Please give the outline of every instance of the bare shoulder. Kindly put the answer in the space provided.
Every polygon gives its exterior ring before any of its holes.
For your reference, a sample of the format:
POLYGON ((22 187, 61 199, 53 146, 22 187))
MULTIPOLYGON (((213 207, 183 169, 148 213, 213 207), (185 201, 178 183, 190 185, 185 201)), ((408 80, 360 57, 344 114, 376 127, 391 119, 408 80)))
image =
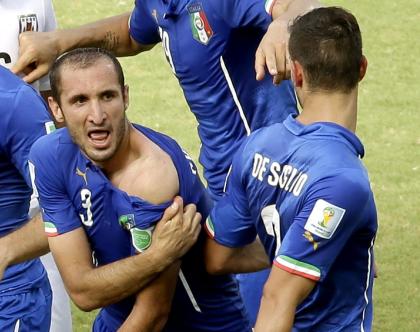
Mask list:
POLYGON ((120 180, 117 186, 132 196, 136 196, 155 204, 159 204, 173 199, 179 192, 179 181, 177 172, 174 164, 170 156, 156 144, 144 136, 141 143, 141 152, 119 176, 120 180))

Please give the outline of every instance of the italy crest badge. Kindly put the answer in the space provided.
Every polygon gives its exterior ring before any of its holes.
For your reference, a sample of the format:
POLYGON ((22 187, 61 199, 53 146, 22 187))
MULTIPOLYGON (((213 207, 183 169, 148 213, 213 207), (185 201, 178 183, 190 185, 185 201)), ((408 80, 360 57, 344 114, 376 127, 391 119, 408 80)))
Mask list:
POLYGON ((190 18, 191 27, 194 39, 195 39, 206 46, 213 35, 213 31, 208 21, 203 8, 202 4, 198 2, 199 3, 194 3, 190 4, 187 8, 190 18))

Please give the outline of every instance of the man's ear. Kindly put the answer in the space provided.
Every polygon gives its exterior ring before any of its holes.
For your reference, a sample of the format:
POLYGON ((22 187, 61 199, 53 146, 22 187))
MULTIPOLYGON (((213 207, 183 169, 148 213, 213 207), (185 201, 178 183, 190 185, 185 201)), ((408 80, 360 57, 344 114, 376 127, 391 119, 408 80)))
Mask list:
POLYGON ((363 79, 365 75, 367 70, 368 64, 367 58, 363 55, 362 54, 361 64, 360 62, 359 78, 359 82, 363 79))
POLYGON ((296 88, 301 88, 303 84, 303 68, 299 62, 295 60, 294 60, 290 62, 291 76, 291 78, 296 88))
POLYGON ((129 86, 127 85, 125 85, 123 91, 124 110, 128 110, 127 109, 129 105, 129 86))
POLYGON ((51 96, 49 97, 48 98, 48 103, 54 117, 57 123, 64 123, 64 116, 62 111, 57 101, 51 96))

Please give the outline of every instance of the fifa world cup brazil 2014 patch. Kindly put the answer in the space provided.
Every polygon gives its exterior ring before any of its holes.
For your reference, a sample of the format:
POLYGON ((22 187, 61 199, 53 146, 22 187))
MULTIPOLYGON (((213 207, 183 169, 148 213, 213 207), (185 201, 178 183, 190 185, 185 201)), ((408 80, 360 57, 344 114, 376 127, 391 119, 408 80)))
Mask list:
POLYGON ((315 204, 313 209, 306 223, 304 228, 311 233, 325 239, 330 239, 336 230, 342 219, 345 213, 345 209, 341 208, 326 201, 321 199, 319 199, 315 204))
POLYGON ((209 41, 213 35, 213 31, 208 21, 204 11, 201 2, 196 2, 198 3, 193 3, 188 6, 187 9, 190 16, 190 21, 193 37, 199 42, 205 45, 207 45, 209 41))

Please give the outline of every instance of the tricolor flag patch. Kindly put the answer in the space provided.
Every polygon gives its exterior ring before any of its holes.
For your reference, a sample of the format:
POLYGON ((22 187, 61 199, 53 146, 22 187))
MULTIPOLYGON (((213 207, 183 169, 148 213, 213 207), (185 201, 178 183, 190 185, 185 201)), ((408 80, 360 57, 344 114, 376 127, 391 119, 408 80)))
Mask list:
POLYGON ((299 261, 284 255, 281 255, 275 258, 274 265, 290 273, 298 275, 315 281, 319 280, 321 275, 320 270, 316 267, 312 265, 299 261))
POLYGON ((51 222, 44 222, 44 226, 47 236, 52 237, 57 236, 58 234, 58 232, 56 226, 51 222))
POLYGON ((214 231, 214 226, 212 221, 210 217, 210 215, 206 220, 205 225, 205 229, 209 236, 213 239, 215 234, 214 231))
POLYGON ((190 22, 193 35, 194 39, 195 39, 206 46, 213 35, 213 31, 208 21, 203 8, 202 4, 200 2, 191 4, 187 8, 188 12, 190 16, 190 22))
POLYGON ((265 3, 265 9, 267 13, 271 15, 272 14, 272 10, 275 2, 277 1, 275 0, 266 0, 265 3))

